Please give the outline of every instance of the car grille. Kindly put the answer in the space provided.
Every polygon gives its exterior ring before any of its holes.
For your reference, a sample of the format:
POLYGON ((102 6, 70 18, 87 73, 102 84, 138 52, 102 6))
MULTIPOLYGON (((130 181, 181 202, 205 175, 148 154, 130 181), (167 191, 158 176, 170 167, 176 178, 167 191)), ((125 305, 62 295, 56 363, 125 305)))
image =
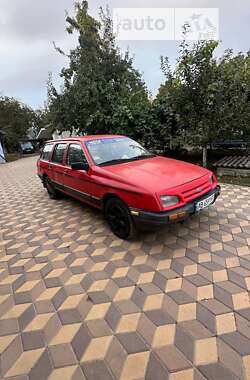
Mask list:
POLYGON ((197 198, 210 191, 212 186, 211 185, 210 181, 206 179, 206 180, 198 184, 194 185, 195 184, 190 184, 190 188, 189 188, 181 193, 183 197, 185 202, 189 202, 197 198))

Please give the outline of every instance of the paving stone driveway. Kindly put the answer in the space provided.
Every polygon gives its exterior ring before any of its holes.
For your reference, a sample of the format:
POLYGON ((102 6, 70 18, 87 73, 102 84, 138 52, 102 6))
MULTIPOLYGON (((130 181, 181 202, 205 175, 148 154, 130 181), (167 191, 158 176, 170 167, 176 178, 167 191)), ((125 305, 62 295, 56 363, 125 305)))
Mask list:
POLYGON ((35 174, 35 157, 0 166, 0 342, 1 378, 17 380, 82 380, 141 379, 154 380, 217 380, 250 379, 250 213, 250 188, 223 186, 222 196, 212 208, 184 224, 165 229, 156 234, 141 235, 135 242, 129 243, 116 239, 106 226, 99 212, 68 198, 57 201, 50 200, 35 174))

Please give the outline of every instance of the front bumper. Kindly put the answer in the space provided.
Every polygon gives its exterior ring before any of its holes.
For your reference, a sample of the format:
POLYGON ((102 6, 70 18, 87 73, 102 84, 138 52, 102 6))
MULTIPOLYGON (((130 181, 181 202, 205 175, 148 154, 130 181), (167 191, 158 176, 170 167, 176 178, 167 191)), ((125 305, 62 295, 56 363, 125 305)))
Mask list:
POLYGON ((215 198, 213 204, 220 194, 220 186, 217 186, 215 189, 188 203, 184 206, 170 211, 164 212, 150 212, 140 209, 130 208, 131 215, 135 224, 138 229, 151 229, 158 228, 167 224, 171 224, 185 220, 192 215, 196 213, 195 208, 195 204, 200 201, 214 194, 215 194, 215 198), (185 216, 176 219, 176 221, 172 221, 170 218, 177 213, 181 215, 183 213, 185 216))

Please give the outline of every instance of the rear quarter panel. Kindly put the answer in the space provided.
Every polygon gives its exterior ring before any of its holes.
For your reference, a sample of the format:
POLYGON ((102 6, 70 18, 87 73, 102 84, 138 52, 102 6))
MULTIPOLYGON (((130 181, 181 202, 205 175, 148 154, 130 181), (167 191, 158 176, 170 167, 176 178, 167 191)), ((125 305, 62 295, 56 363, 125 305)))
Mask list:
POLYGON ((45 161, 40 158, 39 158, 37 162, 37 167, 38 175, 45 175, 43 174, 49 175, 49 171, 48 168, 49 162, 47 161, 45 161))
POLYGON ((37 161, 37 172, 39 176, 43 175, 47 175, 47 176, 51 177, 51 170, 49 168, 51 158, 54 150, 55 144, 50 144, 53 145, 52 151, 50 153, 48 160, 43 160, 40 155, 37 161))

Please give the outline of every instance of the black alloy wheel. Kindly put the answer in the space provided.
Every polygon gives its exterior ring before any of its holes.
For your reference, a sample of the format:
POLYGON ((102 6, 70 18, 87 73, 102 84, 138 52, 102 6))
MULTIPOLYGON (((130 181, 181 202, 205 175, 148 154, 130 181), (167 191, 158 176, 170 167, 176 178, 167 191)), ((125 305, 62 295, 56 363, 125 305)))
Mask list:
POLYGON ((134 224, 128 208, 119 198, 114 197, 107 200, 104 211, 106 220, 107 220, 110 227, 113 233, 118 237, 122 239, 127 239, 125 240, 131 239, 135 236, 136 232, 134 224))

